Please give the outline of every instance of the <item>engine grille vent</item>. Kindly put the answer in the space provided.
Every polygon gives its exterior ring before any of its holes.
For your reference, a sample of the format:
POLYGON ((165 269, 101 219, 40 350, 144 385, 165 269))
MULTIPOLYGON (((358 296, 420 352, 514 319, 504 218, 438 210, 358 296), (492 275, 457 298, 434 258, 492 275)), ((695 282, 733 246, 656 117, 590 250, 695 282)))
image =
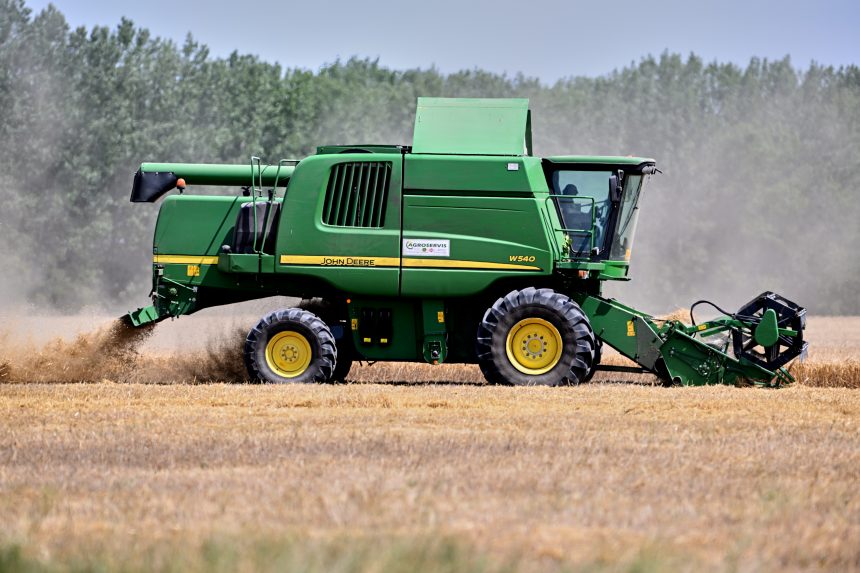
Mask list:
POLYGON ((333 166, 328 183, 322 217, 323 224, 348 227, 381 227, 384 223, 385 211, 392 166, 391 162, 345 162, 333 166))

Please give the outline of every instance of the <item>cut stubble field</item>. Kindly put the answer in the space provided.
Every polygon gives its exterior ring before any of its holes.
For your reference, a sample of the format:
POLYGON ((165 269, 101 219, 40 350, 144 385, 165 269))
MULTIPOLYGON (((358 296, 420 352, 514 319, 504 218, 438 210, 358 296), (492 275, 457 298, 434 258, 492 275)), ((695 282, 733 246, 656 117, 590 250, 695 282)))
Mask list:
MULTIPOLYGON (((856 363, 860 346, 860 318, 810 320, 811 361, 798 372, 802 383, 780 390, 723 387, 664 388, 601 374, 597 383, 571 388, 509 388, 480 386, 472 368, 356 367, 352 376, 358 383, 334 386, 276 386, 132 383, 120 378, 85 384, 7 383, 0 386, 0 569, 249 570, 355 571, 564 570, 852 570, 860 568, 860 391, 813 377, 856 363)), ((145 364, 164 375, 166 357, 145 364)))

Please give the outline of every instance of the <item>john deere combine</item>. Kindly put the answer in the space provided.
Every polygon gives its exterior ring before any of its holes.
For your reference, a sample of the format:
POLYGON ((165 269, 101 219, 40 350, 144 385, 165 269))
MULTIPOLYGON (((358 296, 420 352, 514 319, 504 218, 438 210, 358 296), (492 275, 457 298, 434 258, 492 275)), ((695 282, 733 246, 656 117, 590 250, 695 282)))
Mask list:
POLYGON ((805 309, 767 291, 737 311, 697 325, 659 319, 601 295, 604 281, 627 281, 640 200, 650 178, 658 172, 654 160, 640 157, 571 156, 533 157, 532 150, 528 99, 418 99, 413 146, 381 145, 323 146, 312 157, 265 166, 255 157, 249 165, 142 164, 134 179, 131 201, 154 202, 173 189, 180 191, 163 199, 154 234, 152 305, 129 313, 127 319, 137 326, 219 305, 277 295, 303 298, 302 305, 267 314, 248 334, 244 351, 250 379, 272 382, 321 382, 344 379, 354 360, 477 363, 490 383, 561 385, 588 381, 597 369, 652 372, 668 384, 750 383, 775 386, 792 380, 785 365, 804 352, 805 309), (602 344, 609 345, 640 366, 627 368, 600 365, 602 344), (198 184, 237 187, 235 196, 196 195, 182 192, 198 184))

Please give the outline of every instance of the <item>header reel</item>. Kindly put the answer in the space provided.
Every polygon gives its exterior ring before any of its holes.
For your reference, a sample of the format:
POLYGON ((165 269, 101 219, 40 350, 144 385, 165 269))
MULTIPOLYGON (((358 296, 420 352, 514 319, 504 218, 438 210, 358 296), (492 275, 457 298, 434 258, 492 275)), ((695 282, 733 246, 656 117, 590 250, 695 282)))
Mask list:
POLYGON ((767 291, 743 305, 736 313, 728 313, 710 301, 700 300, 693 304, 690 310, 692 326, 685 328, 686 334, 708 345, 713 349, 734 359, 736 376, 731 378, 744 379, 755 384, 774 385, 794 380, 784 367, 796 357, 805 358, 808 346, 803 337, 806 319, 806 310, 793 302, 777 294, 767 291), (701 304, 708 304, 725 315, 697 325, 693 313, 694 309, 701 304))
POLYGON ((750 330, 738 327, 732 330, 732 339, 733 351, 736 357, 742 358, 769 370, 775 370, 784 366, 797 357, 805 358, 809 344, 802 339, 806 321, 806 310, 798 305, 779 295, 771 292, 765 292, 741 307, 732 317, 748 326, 750 330))

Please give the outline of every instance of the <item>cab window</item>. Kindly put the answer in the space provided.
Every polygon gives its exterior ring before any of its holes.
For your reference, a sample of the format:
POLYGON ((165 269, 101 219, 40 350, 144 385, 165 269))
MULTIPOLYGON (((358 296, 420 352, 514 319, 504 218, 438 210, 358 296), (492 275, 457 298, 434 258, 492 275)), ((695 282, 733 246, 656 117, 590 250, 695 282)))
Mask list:
POLYGON ((553 188, 563 225, 571 240, 571 253, 575 255, 587 255, 593 247, 602 248, 605 238, 605 232, 610 210, 609 187, 608 182, 612 171, 594 171, 558 170, 553 173, 552 180, 553 188))

